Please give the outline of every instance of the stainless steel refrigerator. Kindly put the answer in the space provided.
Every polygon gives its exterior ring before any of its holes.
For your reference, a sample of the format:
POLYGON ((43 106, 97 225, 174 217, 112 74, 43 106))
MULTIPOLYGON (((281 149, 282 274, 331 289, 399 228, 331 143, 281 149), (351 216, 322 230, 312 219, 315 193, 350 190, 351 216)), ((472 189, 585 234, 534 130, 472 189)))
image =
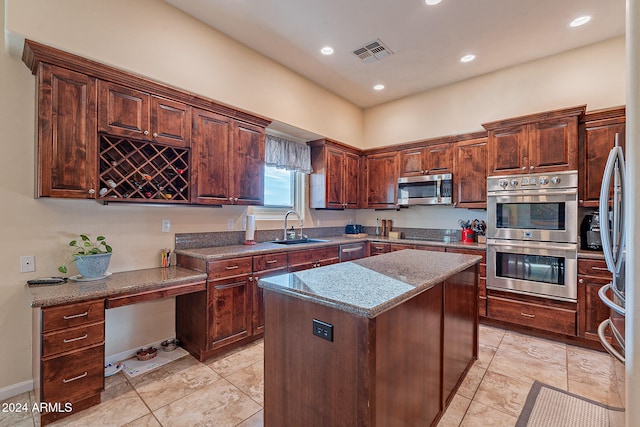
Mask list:
POLYGON ((599 295, 602 300, 610 309, 610 317, 601 323, 598 329, 599 339, 606 350, 621 362, 625 363, 625 239, 625 225, 623 192, 625 187, 625 170, 623 150, 618 145, 618 135, 616 134, 615 147, 610 151, 606 165, 601 188, 599 206, 601 239, 607 267, 612 274, 612 282, 602 287, 599 291, 599 295), (606 334, 608 328, 611 332, 611 342, 607 339, 606 334))

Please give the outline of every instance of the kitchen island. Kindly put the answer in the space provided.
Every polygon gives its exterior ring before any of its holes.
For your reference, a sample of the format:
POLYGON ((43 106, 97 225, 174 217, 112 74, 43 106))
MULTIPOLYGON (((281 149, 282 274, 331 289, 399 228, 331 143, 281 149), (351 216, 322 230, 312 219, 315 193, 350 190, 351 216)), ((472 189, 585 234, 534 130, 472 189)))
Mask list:
POLYGON ((404 250, 370 258, 261 279, 258 285, 264 289, 265 311, 265 400, 264 418, 266 426, 324 426, 328 425, 363 426, 408 426, 436 424, 478 353, 477 270, 481 256, 414 250, 404 250))

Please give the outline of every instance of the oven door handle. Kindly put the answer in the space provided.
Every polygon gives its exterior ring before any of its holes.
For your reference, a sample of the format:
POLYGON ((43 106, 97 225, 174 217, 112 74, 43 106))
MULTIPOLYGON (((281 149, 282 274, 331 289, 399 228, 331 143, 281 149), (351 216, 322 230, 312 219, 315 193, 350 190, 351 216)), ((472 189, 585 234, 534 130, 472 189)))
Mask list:
POLYGON ((520 243, 516 241, 504 242, 499 242, 495 241, 487 241, 487 248, 494 247, 500 247, 505 248, 511 247, 515 248, 536 249, 550 250, 563 251, 572 251, 576 250, 576 244, 572 243, 567 244, 557 243, 547 243, 543 246, 539 246, 526 243, 520 243))
POLYGON ((503 197, 507 196, 510 197, 517 196, 515 197, 522 196, 532 197, 543 196, 573 196, 577 195, 577 189, 573 188, 568 189, 555 189, 551 190, 539 189, 534 189, 526 191, 490 191, 487 193, 488 197, 503 197))

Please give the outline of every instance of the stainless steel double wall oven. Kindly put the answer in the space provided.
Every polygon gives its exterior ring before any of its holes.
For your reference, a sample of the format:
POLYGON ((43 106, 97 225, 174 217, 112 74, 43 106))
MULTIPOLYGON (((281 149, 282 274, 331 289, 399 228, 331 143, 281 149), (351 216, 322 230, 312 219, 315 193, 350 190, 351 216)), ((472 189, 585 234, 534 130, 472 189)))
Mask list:
POLYGON ((514 292, 570 301, 577 301, 577 207, 578 203, 577 188, 578 176, 576 171, 545 174, 494 176, 488 178, 487 205, 487 288, 514 292))

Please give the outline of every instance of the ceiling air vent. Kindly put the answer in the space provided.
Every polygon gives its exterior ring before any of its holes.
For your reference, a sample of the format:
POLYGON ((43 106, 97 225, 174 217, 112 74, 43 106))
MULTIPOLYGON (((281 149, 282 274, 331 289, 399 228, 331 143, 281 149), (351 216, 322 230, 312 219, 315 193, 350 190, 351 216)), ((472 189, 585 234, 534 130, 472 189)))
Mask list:
POLYGON ((368 44, 353 51, 353 53, 361 59, 363 63, 368 63, 377 61, 394 53, 378 39, 368 44))

